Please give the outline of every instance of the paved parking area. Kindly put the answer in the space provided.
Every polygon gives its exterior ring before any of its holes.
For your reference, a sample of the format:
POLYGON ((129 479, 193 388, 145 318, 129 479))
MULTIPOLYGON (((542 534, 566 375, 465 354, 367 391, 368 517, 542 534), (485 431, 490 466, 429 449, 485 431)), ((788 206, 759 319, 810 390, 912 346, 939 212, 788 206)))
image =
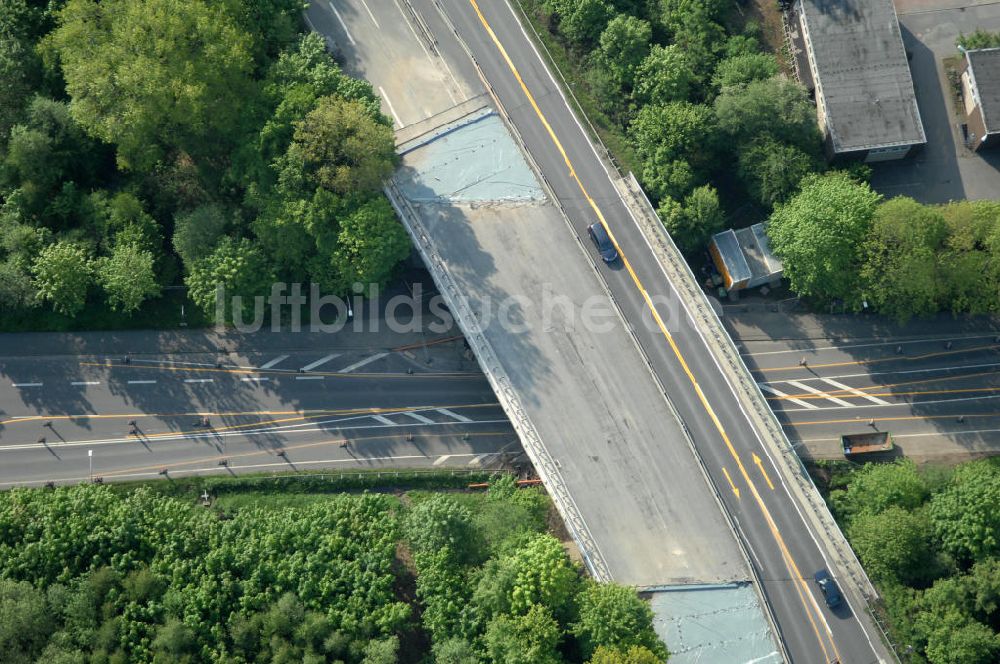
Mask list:
POLYGON ((952 200, 996 199, 1000 190, 1000 154, 975 154, 963 145, 960 119, 955 112, 941 59, 958 54, 954 42, 960 34, 979 30, 1000 31, 1000 3, 992 0, 894 0, 905 45, 911 57, 910 63, 920 111, 928 140, 926 148, 913 158, 874 165, 873 187, 887 197, 905 195, 926 203, 944 203, 952 200))

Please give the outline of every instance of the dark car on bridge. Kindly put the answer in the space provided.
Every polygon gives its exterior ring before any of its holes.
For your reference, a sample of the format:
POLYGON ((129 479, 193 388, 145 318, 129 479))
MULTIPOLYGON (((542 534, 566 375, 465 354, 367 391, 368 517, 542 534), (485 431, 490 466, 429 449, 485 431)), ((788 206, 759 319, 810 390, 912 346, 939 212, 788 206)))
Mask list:
POLYGON ((591 239, 597 248, 600 255, 604 262, 609 264, 615 261, 618 257, 618 252, 614 244, 611 240, 607 232, 601 223, 596 223, 588 227, 588 233, 591 239))
POLYGON ((825 568, 815 573, 814 578, 820 588, 828 607, 833 608, 840 606, 843 602, 843 597, 840 590, 832 576, 825 568))

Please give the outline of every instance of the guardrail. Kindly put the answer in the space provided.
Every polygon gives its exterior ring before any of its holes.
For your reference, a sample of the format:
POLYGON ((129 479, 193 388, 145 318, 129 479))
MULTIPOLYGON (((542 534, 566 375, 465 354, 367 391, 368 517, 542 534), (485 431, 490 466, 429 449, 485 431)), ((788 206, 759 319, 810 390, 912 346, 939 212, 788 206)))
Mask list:
POLYGON ((800 458, 786 437, 781 426, 718 316, 712 307, 682 255, 660 222, 658 215, 632 173, 622 183, 623 193, 633 200, 631 208, 636 211, 640 227, 672 284, 688 305, 693 321, 709 342, 708 347, 727 376, 731 385, 743 395, 742 402, 750 408, 748 415, 766 445, 774 453, 772 457, 805 511, 800 513, 804 519, 808 518, 827 545, 828 550, 865 603, 868 611, 895 660, 899 661, 886 631, 877 617, 873 606, 879 599, 878 593, 832 515, 800 458))
POLYGON ((437 252, 420 218, 419 213, 402 193, 393 179, 385 186, 385 192, 414 242, 442 295, 478 359, 482 368, 521 441, 524 449, 546 487, 569 532, 578 546, 591 576, 598 581, 610 581, 612 577, 605 561, 562 478, 558 462, 550 456, 522 404, 504 368, 498 359, 489 341, 480 328, 478 318, 452 277, 443 259, 437 252))

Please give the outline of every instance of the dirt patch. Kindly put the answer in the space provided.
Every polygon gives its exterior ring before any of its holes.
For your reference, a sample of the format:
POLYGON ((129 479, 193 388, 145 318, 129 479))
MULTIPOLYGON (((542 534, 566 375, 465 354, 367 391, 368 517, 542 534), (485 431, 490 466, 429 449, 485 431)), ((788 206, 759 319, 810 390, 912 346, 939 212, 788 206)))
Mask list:
POLYGON ((764 49, 776 56, 783 72, 790 76, 794 76, 794 66, 785 46, 784 30, 782 17, 782 13, 775 0, 752 0, 744 10, 748 20, 752 20, 758 23, 761 29, 760 38, 764 49))
POLYGON ((411 553, 405 543, 399 542, 396 547, 395 558, 393 562, 394 581, 393 590, 396 600, 405 603, 411 607, 413 613, 407 629, 399 635, 400 639, 400 661, 404 664, 416 664, 422 660, 422 653, 430 652, 431 642, 429 635, 421 627, 421 606, 416 595, 416 572, 411 553))
POLYGON ((962 55, 955 55, 944 59, 943 57, 942 62, 946 78, 948 82, 948 96, 951 101, 953 114, 957 116, 964 116, 964 101, 962 97, 961 70, 964 59, 962 55))

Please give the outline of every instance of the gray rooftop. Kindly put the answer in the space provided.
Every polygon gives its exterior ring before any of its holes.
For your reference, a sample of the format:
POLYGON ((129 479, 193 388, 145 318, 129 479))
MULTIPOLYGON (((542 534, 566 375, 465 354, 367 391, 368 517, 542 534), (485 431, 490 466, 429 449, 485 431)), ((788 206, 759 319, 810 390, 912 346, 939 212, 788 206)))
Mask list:
POLYGON ((988 133, 1000 132, 1000 48, 968 50, 966 56, 969 62, 975 84, 986 129, 988 133))
POLYGON ((921 143, 926 141, 898 22, 891 0, 802 0, 801 9, 815 61, 818 88, 822 89, 827 115, 827 123, 835 153, 921 143))

